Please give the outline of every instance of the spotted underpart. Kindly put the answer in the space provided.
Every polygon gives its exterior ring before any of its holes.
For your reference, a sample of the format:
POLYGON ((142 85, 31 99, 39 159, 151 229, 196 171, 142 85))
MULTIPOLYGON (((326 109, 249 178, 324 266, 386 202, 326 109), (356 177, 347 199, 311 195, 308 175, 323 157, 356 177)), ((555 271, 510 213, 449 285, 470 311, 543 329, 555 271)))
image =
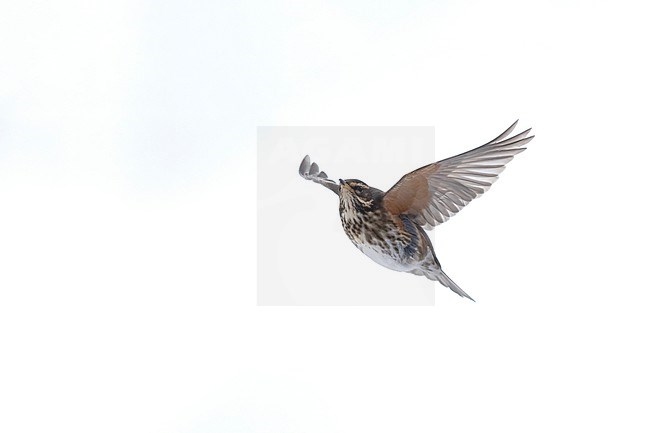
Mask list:
POLYGON ((352 178, 341 185, 340 202, 339 210, 344 231, 356 247, 377 263, 394 270, 410 272, 419 266, 430 255, 418 228, 406 215, 396 217, 388 213, 381 205, 384 193, 378 189, 370 187, 364 183, 352 178))

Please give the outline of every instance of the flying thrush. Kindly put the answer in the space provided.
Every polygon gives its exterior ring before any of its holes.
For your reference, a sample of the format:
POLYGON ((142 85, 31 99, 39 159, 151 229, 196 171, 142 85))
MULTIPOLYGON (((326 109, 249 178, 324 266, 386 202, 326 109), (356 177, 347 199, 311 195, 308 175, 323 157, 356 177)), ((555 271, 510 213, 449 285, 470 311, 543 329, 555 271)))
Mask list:
POLYGON ((392 270, 412 273, 439 282, 461 296, 475 301, 444 273, 434 251, 432 244, 425 231, 445 222, 473 200, 488 190, 515 155, 525 150, 523 146, 533 139, 529 129, 514 136, 509 136, 517 124, 516 120, 511 126, 496 138, 481 146, 453 157, 424 166, 405 175, 385 193, 357 179, 339 179, 339 183, 332 180, 307 156, 301 162, 299 172, 302 177, 325 186, 339 196, 339 211, 343 229, 355 246, 374 261, 392 270))

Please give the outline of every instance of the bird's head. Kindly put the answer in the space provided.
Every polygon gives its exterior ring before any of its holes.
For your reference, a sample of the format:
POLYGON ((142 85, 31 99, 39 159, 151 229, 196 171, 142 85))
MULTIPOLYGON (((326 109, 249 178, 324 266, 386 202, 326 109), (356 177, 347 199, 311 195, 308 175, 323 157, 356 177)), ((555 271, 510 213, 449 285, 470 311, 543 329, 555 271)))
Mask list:
POLYGON ((380 190, 369 186, 365 183, 356 179, 339 179, 340 197, 340 201, 342 209, 361 211, 368 211, 376 209, 380 201, 383 194, 380 190))

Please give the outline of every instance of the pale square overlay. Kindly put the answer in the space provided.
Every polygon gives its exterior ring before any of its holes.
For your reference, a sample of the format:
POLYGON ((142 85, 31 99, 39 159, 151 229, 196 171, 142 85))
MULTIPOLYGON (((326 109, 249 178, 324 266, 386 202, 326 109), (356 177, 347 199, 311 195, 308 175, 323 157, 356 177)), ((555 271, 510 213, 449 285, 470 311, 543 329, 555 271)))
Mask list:
MULTIPOLYGON (((340 222, 338 197, 328 189, 298 176, 298 166, 307 153, 331 179, 359 179, 374 187, 386 191, 406 173, 434 161, 434 128, 429 126, 367 127, 363 126, 303 127, 258 127, 258 305, 434 305, 434 290, 437 283, 408 273, 392 271, 377 264, 357 250, 344 233, 340 222)), ((433 241, 433 232, 428 233, 433 241)))

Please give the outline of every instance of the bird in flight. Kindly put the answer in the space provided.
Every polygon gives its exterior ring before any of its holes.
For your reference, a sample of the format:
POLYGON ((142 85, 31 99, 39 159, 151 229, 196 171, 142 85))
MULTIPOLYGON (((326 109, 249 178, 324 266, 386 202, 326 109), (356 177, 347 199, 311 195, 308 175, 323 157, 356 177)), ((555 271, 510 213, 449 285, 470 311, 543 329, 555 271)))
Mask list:
POLYGON ((338 183, 328 177, 307 154, 299 166, 299 174, 304 178, 323 185, 338 195, 340 217, 344 231, 355 246, 374 261, 392 270, 411 273, 439 282, 461 296, 474 300, 444 273, 436 256, 431 241, 425 231, 445 222, 473 200, 488 190, 515 155, 525 150, 524 146, 534 138, 528 129, 518 134, 510 136, 519 121, 515 121, 512 125, 496 138, 481 146, 458 155, 419 168, 405 175, 385 193, 357 179, 339 179, 338 183))

